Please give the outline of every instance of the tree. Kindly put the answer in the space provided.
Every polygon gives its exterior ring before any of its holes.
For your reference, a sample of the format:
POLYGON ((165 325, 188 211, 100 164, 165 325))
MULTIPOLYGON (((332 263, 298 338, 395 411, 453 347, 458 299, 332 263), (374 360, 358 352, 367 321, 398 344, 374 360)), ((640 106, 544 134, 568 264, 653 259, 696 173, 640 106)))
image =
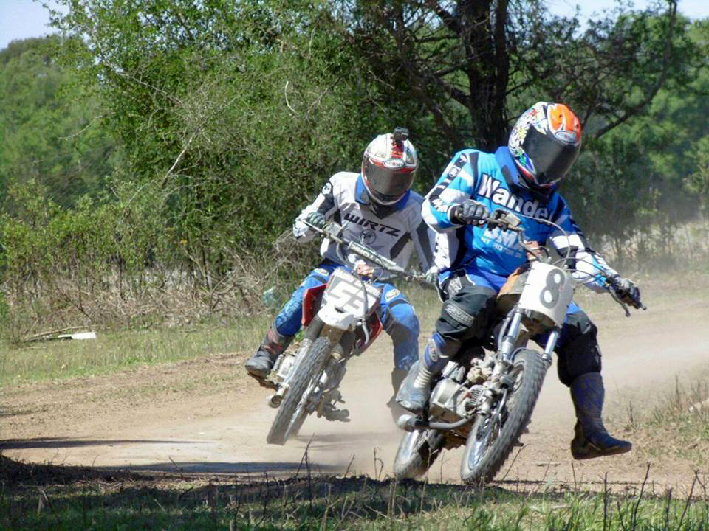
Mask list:
POLYGON ((112 158, 116 145, 100 126, 95 100, 85 99, 75 83, 76 77, 70 69, 62 66, 57 58, 59 41, 57 36, 11 42, 8 47, 0 52, 0 121, 3 125, 0 146, 0 201, 6 200, 8 186, 25 183, 32 179, 42 184, 53 199, 62 206, 71 206, 84 194, 96 194, 104 188, 106 178, 112 170, 112 158))
POLYGON ((470 145, 489 150, 506 142, 511 120, 535 101, 547 99, 569 103, 595 137, 599 137, 643 111, 669 76, 679 74, 673 61, 687 43, 678 36, 686 23, 678 25, 675 0, 667 0, 667 12, 663 15, 655 11, 622 12, 617 16, 590 22, 583 31, 578 19, 550 16, 542 0, 519 1, 501 0, 397 0, 381 1, 360 0, 348 11, 352 20, 351 42, 368 59, 382 84, 389 85, 392 78, 404 81, 410 95, 422 101, 433 118, 439 131, 454 149, 470 145))

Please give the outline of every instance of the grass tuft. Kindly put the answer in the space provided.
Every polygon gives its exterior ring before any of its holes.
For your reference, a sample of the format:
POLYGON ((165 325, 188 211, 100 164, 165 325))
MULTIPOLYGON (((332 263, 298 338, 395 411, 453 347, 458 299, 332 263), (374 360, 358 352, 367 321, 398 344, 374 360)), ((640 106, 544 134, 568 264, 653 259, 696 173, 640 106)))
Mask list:
POLYGON ((265 476, 258 481, 234 477, 150 476, 67 467, 26 465, 0 457, 0 528, 18 530, 43 529, 76 530, 156 529, 167 530, 395 530, 499 531, 520 530, 637 531, 696 530, 707 529, 709 509, 706 493, 696 477, 691 492, 682 499, 676 499, 671 490, 660 496, 649 496, 643 486, 615 493, 606 485, 600 494, 539 487, 534 491, 510 490, 494 486, 476 490, 462 485, 432 484, 410 481, 375 480, 367 477, 329 477, 312 475, 308 469, 286 480, 265 476))

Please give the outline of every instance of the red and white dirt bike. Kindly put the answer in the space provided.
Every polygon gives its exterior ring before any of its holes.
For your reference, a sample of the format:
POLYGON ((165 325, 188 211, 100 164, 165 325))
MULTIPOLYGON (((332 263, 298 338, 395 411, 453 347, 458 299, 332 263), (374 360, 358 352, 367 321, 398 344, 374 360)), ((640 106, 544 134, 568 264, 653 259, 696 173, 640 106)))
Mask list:
MULTIPOLYGON (((521 274, 512 276, 498 296, 498 318, 487 345, 465 345, 460 355, 448 363, 432 383, 432 391, 423 414, 419 416, 404 415, 398 423, 405 431, 393 464, 396 478, 412 478, 423 476, 443 449, 466 445, 461 466, 461 477, 467 484, 492 480, 510 453, 529 421, 536 402, 557 341, 576 287, 583 283, 574 279, 575 261, 568 255, 554 260, 546 249, 523 239, 519 218, 508 212, 497 209, 492 217, 484 219, 488 225, 520 233, 520 242, 530 258, 527 268, 521 274), (543 352, 528 348, 528 340, 546 334, 548 338, 543 352)), ((610 280, 606 280, 610 293, 629 315, 627 308, 616 296, 610 280)), ((635 308, 645 308, 638 299, 632 303, 635 308)), ((552 225, 564 232, 557 224, 543 220, 538 220, 552 225)))
MULTIPOLYGON (((308 415, 313 414, 331 420, 348 421, 349 411, 336 408, 342 398, 339 388, 349 359, 364 352, 383 329, 377 312, 382 288, 376 285, 376 279, 361 276, 344 268, 338 268, 331 275, 327 284, 306 290, 303 297, 303 315, 304 337, 296 353, 289 351, 279 357, 272 372, 272 382, 276 390, 268 399, 269 405, 278 409, 266 440, 272 444, 283 444, 298 432, 308 415)), ((408 271, 363 244, 341 238, 342 226, 331 223, 324 229, 308 224, 314 230, 338 244, 340 251, 346 250, 394 275, 426 283, 426 277, 421 273, 408 271)))

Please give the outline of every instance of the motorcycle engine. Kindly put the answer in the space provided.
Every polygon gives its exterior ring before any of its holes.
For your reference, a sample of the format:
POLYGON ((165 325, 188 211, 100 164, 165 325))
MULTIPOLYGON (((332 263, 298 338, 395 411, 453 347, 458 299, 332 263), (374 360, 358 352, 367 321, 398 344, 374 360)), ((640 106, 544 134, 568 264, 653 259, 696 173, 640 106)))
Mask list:
POLYGON ((286 352, 278 358, 274 367, 273 372, 276 376, 277 382, 282 382, 286 380, 295 362, 296 357, 293 352, 286 352))
POLYGON ((430 415, 446 422, 455 422, 466 416, 467 411, 465 405, 468 400, 467 393, 468 389, 450 378, 442 378, 435 387, 430 398, 430 415))

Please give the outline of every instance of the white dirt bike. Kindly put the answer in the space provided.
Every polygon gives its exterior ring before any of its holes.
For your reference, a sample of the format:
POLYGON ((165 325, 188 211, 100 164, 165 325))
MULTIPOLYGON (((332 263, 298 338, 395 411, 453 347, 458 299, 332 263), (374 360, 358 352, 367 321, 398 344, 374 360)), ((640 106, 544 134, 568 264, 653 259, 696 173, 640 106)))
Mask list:
MULTIPOLYGON (((511 276, 497 297, 498 319, 485 348, 479 345, 464 346, 462 352, 447 364, 432 384, 432 391, 423 415, 403 415, 398 425, 406 431, 400 443, 394 464, 394 473, 397 478, 415 478, 424 475, 442 450, 466 445, 461 467, 461 477, 465 482, 474 484, 492 480, 507 458, 529 422, 557 341, 576 287, 582 283, 573 278, 575 260, 568 255, 554 260, 546 249, 523 239, 519 218, 508 212, 500 210, 484 220, 489 226, 520 233, 520 241, 530 260, 523 272, 511 276), (528 348, 528 340, 546 334, 548 338, 543 352, 528 348)), ((610 295, 629 313, 626 305, 615 295, 611 281, 607 281, 610 295)), ((645 308, 638 299, 631 304, 636 308, 645 308)), ((564 232, 557 224, 543 220, 538 220, 552 225, 564 232)))
MULTIPOLYGON (((334 421, 349 421, 349 412, 345 409, 337 409, 337 403, 343 402, 339 387, 346 370, 346 364, 351 357, 361 354, 376 338, 383 328, 378 315, 379 304, 382 288, 376 285, 376 279, 367 278, 339 267, 331 275, 327 284, 306 290, 303 297, 303 314, 304 336, 297 352, 288 351, 279 357, 272 372, 271 382, 276 391, 268 399, 269 406, 278 409, 267 437, 268 444, 282 444, 298 433, 308 414, 313 414, 334 421)), ((394 275, 427 284, 425 274, 407 271, 397 264, 360 243, 345 240, 341 237, 342 227, 335 223, 331 223, 324 229, 308 224, 314 230, 337 243, 341 256, 343 248, 394 275)))

